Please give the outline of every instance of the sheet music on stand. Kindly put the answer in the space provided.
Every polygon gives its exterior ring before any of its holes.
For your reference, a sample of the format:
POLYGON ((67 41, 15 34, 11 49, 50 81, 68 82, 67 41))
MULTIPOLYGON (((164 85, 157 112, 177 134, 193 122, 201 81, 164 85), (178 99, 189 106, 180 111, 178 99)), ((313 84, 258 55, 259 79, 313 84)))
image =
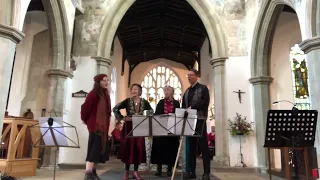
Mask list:
POLYGON ((55 153, 54 166, 54 170, 53 179, 55 179, 56 167, 56 154, 60 147, 69 148, 80 148, 78 135, 76 127, 70 124, 63 121, 63 117, 51 117, 51 113, 54 112, 55 114, 54 110, 51 110, 50 115, 50 117, 40 117, 39 121, 40 122, 36 124, 29 127, 30 128, 34 128, 39 129, 41 133, 41 137, 33 142, 33 146, 36 147, 42 148, 47 147, 54 147, 56 148, 55 153))
MULTIPOLYGON (((129 133, 126 126, 125 130, 126 138, 141 137, 152 137, 161 136, 165 137, 174 136, 180 136, 180 143, 176 161, 173 172, 172 179, 174 178, 174 173, 175 173, 183 139, 184 136, 201 137, 202 135, 204 126, 207 118, 205 117, 197 117, 197 110, 191 109, 176 108, 176 112, 174 115, 173 113, 165 115, 150 115, 146 116, 140 115, 132 115, 132 129, 129 133), (202 127, 197 126, 198 121, 205 121, 202 123, 202 127)), ((149 164, 149 172, 150 170, 150 162, 149 164)), ((183 178, 183 173, 180 177, 183 178)), ((151 143, 149 148, 151 150, 151 143)))
POLYGON ((188 117, 186 121, 184 132, 184 136, 195 136, 196 132, 195 133, 197 121, 197 110, 191 109, 176 108, 176 113, 172 115, 176 115, 174 116, 170 116, 168 122, 168 128, 172 134, 180 136, 182 134, 183 126, 183 120, 185 111, 189 112, 188 113, 188 117))

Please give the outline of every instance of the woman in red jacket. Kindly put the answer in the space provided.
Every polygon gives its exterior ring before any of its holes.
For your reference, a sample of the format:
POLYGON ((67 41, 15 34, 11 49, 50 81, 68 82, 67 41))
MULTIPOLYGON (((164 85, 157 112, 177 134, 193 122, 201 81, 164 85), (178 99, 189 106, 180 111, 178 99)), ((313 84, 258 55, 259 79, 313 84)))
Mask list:
POLYGON ((94 180, 99 179, 96 172, 96 163, 104 163, 109 160, 109 156, 108 137, 108 132, 110 121, 111 111, 110 98, 107 87, 108 87, 108 76, 105 74, 99 74, 94 77, 94 86, 93 90, 89 92, 84 103, 81 107, 81 118, 84 124, 86 124, 89 132, 89 137, 87 154, 86 161, 86 169, 85 176, 84 180, 94 180))

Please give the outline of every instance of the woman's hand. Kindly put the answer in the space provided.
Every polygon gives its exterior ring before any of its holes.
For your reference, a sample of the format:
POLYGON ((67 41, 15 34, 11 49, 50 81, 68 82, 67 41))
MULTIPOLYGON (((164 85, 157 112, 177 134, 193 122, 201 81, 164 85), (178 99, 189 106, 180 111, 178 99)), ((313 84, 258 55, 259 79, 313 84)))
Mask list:
POLYGON ((132 121, 132 117, 125 117, 125 121, 132 121))

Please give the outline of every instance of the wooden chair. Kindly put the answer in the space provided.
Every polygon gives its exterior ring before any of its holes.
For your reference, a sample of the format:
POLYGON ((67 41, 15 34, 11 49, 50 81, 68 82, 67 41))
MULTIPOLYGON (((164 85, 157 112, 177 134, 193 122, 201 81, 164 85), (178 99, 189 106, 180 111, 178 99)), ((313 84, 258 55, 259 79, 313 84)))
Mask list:
POLYGON ((109 140, 111 140, 110 155, 117 155, 115 153, 116 149, 119 149, 120 145, 121 144, 114 144, 114 139, 111 135, 111 139, 109 140))

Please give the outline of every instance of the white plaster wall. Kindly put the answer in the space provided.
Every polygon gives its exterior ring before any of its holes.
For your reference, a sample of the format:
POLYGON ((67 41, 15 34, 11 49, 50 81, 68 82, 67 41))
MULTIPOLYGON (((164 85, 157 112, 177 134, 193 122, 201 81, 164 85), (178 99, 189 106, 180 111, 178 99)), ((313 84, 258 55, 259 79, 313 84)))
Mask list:
MULTIPOLYGON (((300 42, 301 42, 301 35, 300 31, 299 22, 296 15, 292 13, 283 12, 280 16, 278 23, 276 27, 271 50, 270 67, 270 74, 274 79, 270 86, 270 98, 271 104, 275 101, 286 100, 294 102, 293 88, 292 79, 292 73, 290 61, 290 55, 291 47, 300 42)), ((275 168, 280 169, 281 167, 281 155, 280 150, 274 150, 274 162, 275 168)), ((275 105, 271 106, 271 109, 292 109, 292 104, 283 102, 285 103, 279 103, 275 105)))
POLYGON ((33 11, 27 13, 26 16, 23 31, 25 35, 24 39, 17 45, 16 52, 16 57, 13 74, 12 81, 9 104, 8 109, 9 115, 20 116, 21 108, 21 102, 24 98, 27 92, 27 87, 29 74, 30 60, 32 50, 33 42, 34 35, 44 30, 48 29, 47 18, 45 13, 41 11, 33 11))
POLYGON ((18 25, 19 30, 22 30, 24 25, 25 17, 26 19, 27 10, 31 0, 20 0, 20 4, 19 13, 17 13, 19 16, 19 23, 18 21, 19 27, 18 25))
MULTIPOLYGON (((111 74, 114 67, 116 70, 117 78, 117 82, 116 87, 111 87, 111 83, 110 81, 109 87, 110 91, 112 89, 116 89, 116 104, 122 101, 128 97, 129 97, 128 81, 129 67, 129 66, 126 60, 125 65, 123 77, 121 74, 122 66, 122 53, 123 51, 120 43, 118 37, 116 37, 114 41, 114 52, 112 56, 111 57, 112 64, 109 68, 109 77, 111 80, 111 74)), ((115 126, 116 121, 114 116, 112 116, 111 119, 109 131, 109 135, 111 135, 112 130, 116 127, 115 126)), ((125 110, 121 110, 122 113, 125 114, 125 110)), ((112 108, 113 108, 115 104, 112 104, 112 108)))
MULTIPOLYGON (((250 59, 247 57, 231 57, 225 62, 226 70, 226 90, 227 112, 226 122, 229 119, 233 120, 237 112, 243 116, 247 116, 247 122, 253 122, 256 120, 252 119, 252 113, 251 92, 250 83, 248 80, 250 77, 250 59), (241 105, 239 102, 238 95, 232 91, 240 90, 246 93, 241 95, 242 101, 241 105)), ((256 166, 257 162, 256 149, 256 138, 255 134, 260 132, 254 132, 250 134, 252 135, 242 137, 242 151, 244 159, 244 163, 249 167, 256 166)), ((229 139, 230 163, 230 166, 241 166, 240 145, 240 141, 238 136, 231 137, 229 139)))
MULTIPOLYGON (((84 102, 85 98, 72 98, 70 94, 82 90, 86 92, 90 92, 93 87, 93 78, 96 74, 96 61, 90 57, 74 57, 77 64, 77 68, 74 72, 74 76, 72 80, 67 80, 66 86, 72 90, 67 90, 66 101, 66 109, 69 111, 65 111, 64 117, 64 121, 76 127, 77 128, 80 144, 80 148, 61 148, 59 154, 59 162, 57 163, 64 164, 84 164, 87 152, 88 134, 87 126, 82 123, 80 114, 81 106, 84 102), (70 154, 77 154, 77 156, 70 156, 70 154)), ((67 130, 66 128, 66 134, 70 136, 73 141, 76 138, 74 134, 71 129, 67 130)))
MULTIPOLYGON (((210 99, 209 108, 214 104, 214 95, 213 88, 214 90, 213 83, 213 69, 211 63, 210 65, 211 58, 209 52, 209 42, 208 38, 206 38, 202 46, 200 53, 200 67, 201 77, 199 81, 200 83, 205 84, 206 84, 209 90, 210 95, 210 99)), ((211 120, 210 122, 210 117, 208 117, 207 122, 207 132, 211 132, 211 126, 214 126, 215 124, 215 120, 211 120)), ((211 115, 211 113, 209 110, 209 115, 211 115)))

